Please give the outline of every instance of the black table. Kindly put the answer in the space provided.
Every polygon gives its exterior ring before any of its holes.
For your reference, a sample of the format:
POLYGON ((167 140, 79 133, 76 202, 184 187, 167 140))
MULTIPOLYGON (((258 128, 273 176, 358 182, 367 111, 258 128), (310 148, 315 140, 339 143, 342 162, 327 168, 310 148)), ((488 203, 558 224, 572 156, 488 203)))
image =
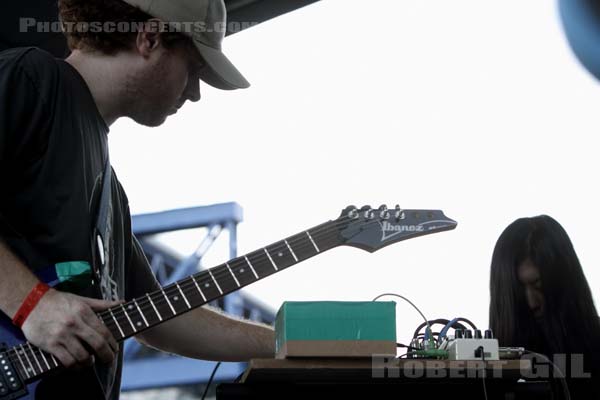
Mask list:
POLYGON ((550 383, 546 381, 519 381, 531 368, 530 360, 470 361, 428 360, 416 359, 288 359, 284 360, 272 359, 254 359, 250 364, 238 383, 220 384, 217 388, 217 400, 266 398, 345 399, 368 399, 392 396, 399 398, 417 398, 428 399, 438 395, 442 399, 451 397, 463 400, 472 399, 485 400, 484 385, 488 400, 552 399, 550 383))

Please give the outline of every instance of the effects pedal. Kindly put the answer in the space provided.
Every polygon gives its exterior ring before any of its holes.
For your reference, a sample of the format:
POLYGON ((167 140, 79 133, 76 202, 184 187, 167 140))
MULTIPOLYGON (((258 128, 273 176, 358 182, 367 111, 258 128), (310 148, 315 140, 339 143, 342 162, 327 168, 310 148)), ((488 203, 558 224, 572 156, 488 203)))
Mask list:
POLYGON ((486 332, 485 338, 482 338, 480 332, 476 332, 475 338, 470 330, 456 332, 455 337, 445 342, 443 348, 448 351, 448 360, 499 360, 499 347, 498 340, 491 337, 491 333, 486 332))

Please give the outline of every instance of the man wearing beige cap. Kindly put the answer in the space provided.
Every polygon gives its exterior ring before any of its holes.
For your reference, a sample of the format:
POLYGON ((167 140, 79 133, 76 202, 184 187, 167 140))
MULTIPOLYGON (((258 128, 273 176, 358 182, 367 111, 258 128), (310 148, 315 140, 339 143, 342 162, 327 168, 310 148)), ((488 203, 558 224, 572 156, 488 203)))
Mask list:
MULTIPOLYGON (((59 11, 72 52, 66 60, 60 60, 37 48, 16 48, 0 53, 0 181, 2 185, 0 212, 0 321, 12 323, 11 329, 0 326, 0 334, 19 330, 30 343, 48 352, 52 357, 67 368, 61 373, 42 379, 35 390, 35 399, 115 399, 119 397, 122 353, 114 337, 96 315, 103 310, 159 289, 138 243, 132 235, 127 197, 108 163, 107 137, 110 125, 120 117, 128 117, 145 126, 159 126, 188 100, 195 102, 200 99, 199 79, 217 88, 229 90, 249 87, 248 83, 220 50, 225 31, 225 7, 222 0, 59 0, 59 11), (71 293, 42 282, 41 277, 57 271, 62 268, 61 282, 70 284, 71 293), (97 247, 95 232, 99 221, 105 221, 101 245, 97 247), (106 214, 97 211, 109 203, 106 214)), ((143 332, 135 337, 141 342, 161 350, 199 359, 235 361, 274 356, 274 336, 271 327, 231 318, 211 309, 201 307, 143 332)))

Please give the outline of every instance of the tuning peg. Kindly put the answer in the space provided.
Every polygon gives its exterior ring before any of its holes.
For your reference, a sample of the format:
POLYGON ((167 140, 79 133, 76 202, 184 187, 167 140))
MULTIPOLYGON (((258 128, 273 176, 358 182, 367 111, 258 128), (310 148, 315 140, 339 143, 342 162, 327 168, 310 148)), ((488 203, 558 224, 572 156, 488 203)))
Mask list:
POLYGON ((368 209, 366 208, 364 208, 364 215, 366 219, 373 219, 375 213, 373 209, 369 207, 368 209))
POLYGON ((386 205, 381 205, 378 210, 379 212, 379 217, 382 219, 389 219, 390 213, 389 215, 388 209, 386 205))
POLYGON ((395 208, 395 217, 397 220, 404 219, 405 217, 404 211, 401 209, 399 205, 396 205, 395 208))
POLYGON ((348 212, 348 217, 352 219, 355 219, 359 217, 359 212, 357 208, 353 206, 352 206, 348 212))

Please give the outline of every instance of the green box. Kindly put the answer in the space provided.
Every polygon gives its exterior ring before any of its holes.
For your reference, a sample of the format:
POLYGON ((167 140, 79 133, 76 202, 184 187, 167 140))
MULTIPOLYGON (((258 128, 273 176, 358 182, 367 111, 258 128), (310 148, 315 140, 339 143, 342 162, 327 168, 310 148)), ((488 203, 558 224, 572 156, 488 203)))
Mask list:
POLYGON ((299 357, 370 357, 374 354, 396 354, 396 329, 395 302, 355 302, 318 301, 314 302, 284 302, 278 312, 275 325, 276 337, 276 358, 299 357))

